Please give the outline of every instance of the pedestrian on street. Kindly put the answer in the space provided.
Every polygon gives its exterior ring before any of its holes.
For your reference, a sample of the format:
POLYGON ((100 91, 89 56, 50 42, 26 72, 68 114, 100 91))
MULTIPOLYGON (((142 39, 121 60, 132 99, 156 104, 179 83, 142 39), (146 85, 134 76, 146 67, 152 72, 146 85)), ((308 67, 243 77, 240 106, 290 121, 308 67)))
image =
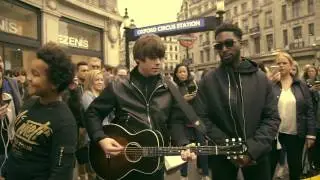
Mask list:
POLYGON ((221 59, 221 64, 217 69, 206 74, 200 82, 199 89, 194 103, 194 107, 201 120, 203 120, 206 125, 208 133, 207 134, 210 139, 209 144, 223 144, 226 138, 241 138, 247 146, 247 150, 242 157, 234 160, 230 160, 225 156, 209 156, 209 167, 212 171, 212 179, 217 180, 233 180, 237 178, 238 169, 241 168, 245 179, 266 180, 270 180, 270 167, 268 157, 268 153, 271 149, 271 145, 278 131, 280 121, 277 108, 276 99, 272 90, 272 84, 267 78, 264 72, 260 71, 256 63, 247 58, 241 56, 241 49, 242 31, 235 25, 226 23, 219 26, 216 30, 215 34, 216 42, 214 47, 221 59))
MULTIPOLYGON (((118 156, 125 148, 114 139, 106 136, 103 130, 102 121, 110 112, 114 111, 116 119, 111 122, 126 127, 129 132, 134 133, 146 129, 150 129, 159 131, 163 137, 165 145, 169 145, 170 136, 177 145, 187 145, 189 141, 184 133, 185 116, 178 105, 168 88, 169 81, 165 81, 160 72, 165 54, 165 47, 160 37, 153 34, 148 34, 140 37, 136 42, 133 48, 133 55, 137 65, 130 73, 129 78, 118 78, 111 82, 100 95, 91 103, 86 112, 86 127, 91 141, 98 143, 106 155, 111 156, 118 156)), ((133 171, 123 176, 122 180, 150 179, 155 180, 164 180, 164 170, 162 162, 161 165, 153 174, 145 174, 137 171, 133 171)), ((181 152, 181 157, 185 160, 195 158, 195 153, 190 153, 189 149, 181 152)))

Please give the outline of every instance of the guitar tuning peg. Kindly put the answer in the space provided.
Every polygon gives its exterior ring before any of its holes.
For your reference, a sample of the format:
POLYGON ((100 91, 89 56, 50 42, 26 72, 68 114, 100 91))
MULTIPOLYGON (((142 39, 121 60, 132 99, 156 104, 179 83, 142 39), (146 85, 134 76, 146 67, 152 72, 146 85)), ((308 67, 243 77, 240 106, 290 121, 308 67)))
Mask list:
POLYGON ((227 159, 230 160, 232 158, 229 156, 227 156, 227 159))
POLYGON ((197 146, 201 146, 200 143, 197 143, 197 146))
POLYGON ((242 142, 242 138, 238 138, 238 141, 241 142, 242 142))
POLYGON ((229 139, 225 139, 225 142, 228 143, 229 141, 229 139))
POLYGON ((236 141, 235 138, 232 138, 232 142, 235 142, 236 141))

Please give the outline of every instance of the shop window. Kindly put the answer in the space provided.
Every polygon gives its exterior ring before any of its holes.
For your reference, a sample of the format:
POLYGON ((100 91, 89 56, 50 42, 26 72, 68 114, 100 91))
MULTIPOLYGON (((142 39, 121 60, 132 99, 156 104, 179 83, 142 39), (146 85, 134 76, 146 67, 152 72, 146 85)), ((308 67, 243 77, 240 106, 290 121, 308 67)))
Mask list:
POLYGON ((34 39, 38 39, 38 17, 37 13, 28 9, 7 2, 2 0, 0 4, 0 32, 3 32, 34 39))
POLYGON ((4 62, 5 66, 5 70, 14 70, 23 68, 23 69, 27 70, 30 68, 31 62, 32 60, 36 58, 36 54, 35 50, 24 49, 17 47, 13 47, 1 46, 0 44, 0 55, 2 58, 4 62))
POLYGON ((101 31, 97 30, 81 24, 65 22, 66 21, 60 21, 59 26, 59 31, 58 40, 59 44, 65 46, 75 48, 92 50, 97 51, 101 51, 101 31))

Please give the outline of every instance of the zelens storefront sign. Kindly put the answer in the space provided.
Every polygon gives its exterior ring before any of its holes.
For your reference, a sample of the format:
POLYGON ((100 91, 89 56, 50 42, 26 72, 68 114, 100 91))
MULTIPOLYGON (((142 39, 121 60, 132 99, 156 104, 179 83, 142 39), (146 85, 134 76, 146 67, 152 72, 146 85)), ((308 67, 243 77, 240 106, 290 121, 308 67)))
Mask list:
POLYGON ((8 33, 17 34, 18 32, 18 24, 14 21, 7 18, 1 17, 0 15, 0 31, 6 32, 8 33))
POLYGON ((72 37, 65 35, 59 35, 58 38, 58 42, 61 44, 66 45, 70 47, 74 47, 78 48, 87 49, 89 48, 89 44, 88 40, 84 39, 85 38, 80 38, 72 37))

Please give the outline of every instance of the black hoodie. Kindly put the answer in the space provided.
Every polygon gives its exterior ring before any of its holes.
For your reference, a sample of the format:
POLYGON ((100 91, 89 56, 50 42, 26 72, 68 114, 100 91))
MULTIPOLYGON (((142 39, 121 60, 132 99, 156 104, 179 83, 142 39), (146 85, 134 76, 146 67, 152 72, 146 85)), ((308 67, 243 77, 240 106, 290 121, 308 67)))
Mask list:
POLYGON ((248 152, 252 159, 256 160, 271 150, 271 145, 278 131, 280 120, 277 108, 277 101, 272 90, 272 85, 263 72, 259 70, 256 63, 247 59, 242 59, 239 65, 236 69, 223 65, 217 68, 216 71, 209 72, 200 82, 198 93, 194 103, 194 107, 197 113, 207 126, 208 136, 218 143, 224 143, 226 138, 237 138, 241 137, 247 144, 248 148, 248 152))

